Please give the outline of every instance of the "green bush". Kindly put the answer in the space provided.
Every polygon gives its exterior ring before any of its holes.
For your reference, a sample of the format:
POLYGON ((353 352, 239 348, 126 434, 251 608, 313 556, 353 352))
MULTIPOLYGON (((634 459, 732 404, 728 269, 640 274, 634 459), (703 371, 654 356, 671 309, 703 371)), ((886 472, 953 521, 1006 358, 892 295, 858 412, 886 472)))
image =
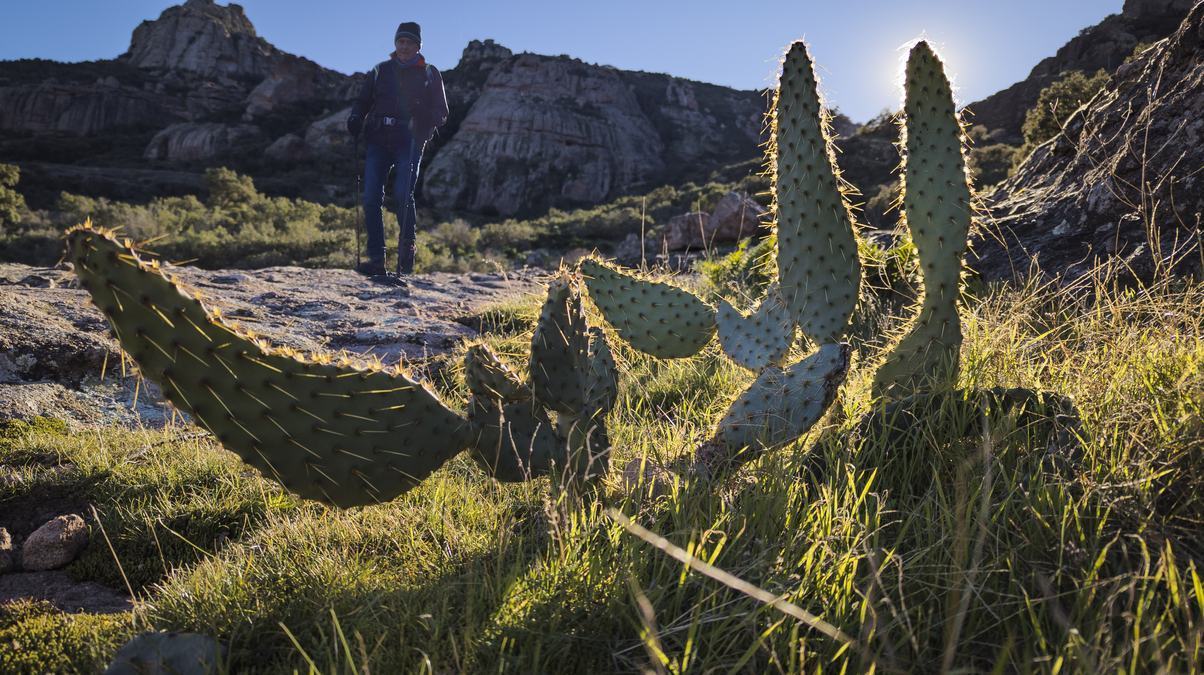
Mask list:
POLYGON ((14 189, 19 180, 19 168, 14 165, 0 163, 0 232, 6 231, 19 223, 26 210, 25 198, 14 189))
POLYGON ((1040 92, 1036 105, 1027 113, 1023 127, 1024 144, 1015 155, 1015 162, 1017 166, 1039 145, 1059 134, 1072 113, 1089 100, 1108 83, 1110 76, 1102 69, 1092 75, 1088 75, 1081 71, 1071 71, 1046 87, 1040 92))

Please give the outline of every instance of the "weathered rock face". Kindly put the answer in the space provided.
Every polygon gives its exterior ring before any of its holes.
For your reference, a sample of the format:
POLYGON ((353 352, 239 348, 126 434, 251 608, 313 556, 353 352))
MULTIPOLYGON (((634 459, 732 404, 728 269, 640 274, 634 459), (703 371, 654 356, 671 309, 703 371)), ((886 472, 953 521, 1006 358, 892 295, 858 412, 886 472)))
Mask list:
POLYGON ((110 76, 89 85, 68 84, 51 81, 30 85, 0 87, 0 130, 40 132, 60 132, 87 135, 127 127, 155 127, 164 123, 181 119, 182 110, 177 106, 164 105, 161 97, 152 92, 124 85, 110 76))
POLYGON ((269 75, 282 53, 257 35, 241 6, 233 3, 222 7, 211 0, 188 0, 185 4, 167 8, 156 21, 145 21, 134 30, 129 51, 122 58, 136 67, 190 72, 207 77, 261 80, 269 75))
POLYGON ((615 190, 647 179, 663 169, 663 143, 633 95, 613 69, 596 68, 568 59, 522 54, 495 67, 481 95, 456 134, 432 162, 424 182, 425 195, 441 207, 512 214, 552 200, 583 203, 602 201, 615 190))
POLYGON ((1092 73, 1100 69, 1110 72, 1122 64, 1138 44, 1160 40, 1173 32, 1196 0, 1126 0, 1121 15, 1110 15, 1097 25, 1085 29, 1051 56, 1038 63, 1026 79, 966 107, 972 112, 971 123, 983 125, 999 134, 999 140, 1016 144, 1022 141, 1021 130, 1027 111, 1035 105, 1040 91, 1068 71, 1080 70, 1092 73))
POLYGON ((265 149, 265 156, 280 162, 290 162, 304 159, 308 154, 309 150, 304 139, 295 134, 286 134, 276 140, 265 149))
POLYGON ((229 125, 218 123, 180 123, 168 127, 154 136, 144 153, 145 159, 176 161, 202 161, 216 158, 243 149, 248 145, 262 140, 259 128, 252 125, 229 125))
MULTIPOLYGON (((1013 177, 1004 182, 992 197, 990 232, 974 243, 974 265, 988 280, 1026 274, 1033 255, 1044 272, 1072 280, 1082 275, 1101 257, 1119 257, 1138 277, 1147 277, 1159 266, 1166 266, 1178 247, 1198 243, 1204 209, 1204 119, 1199 114, 1204 108, 1204 2, 1195 6, 1175 33, 1116 71, 1109 86, 1075 114, 1065 125, 1063 134, 1037 148, 1013 177)), ((1199 266, 1198 250, 1172 266, 1179 272, 1199 266)))
POLYGON ((271 74, 254 87, 248 95, 244 119, 250 119, 264 115, 285 105, 310 101, 333 100, 343 100, 351 96, 347 77, 321 67, 309 60, 291 55, 284 55, 274 65, 271 74))
POLYGON ((594 204, 642 183, 663 179, 693 163, 755 157, 764 105, 760 96, 653 74, 624 72, 567 58, 521 54, 492 64, 479 96, 449 142, 434 156, 423 182, 423 194, 438 207, 508 214, 539 210, 549 206, 594 204))

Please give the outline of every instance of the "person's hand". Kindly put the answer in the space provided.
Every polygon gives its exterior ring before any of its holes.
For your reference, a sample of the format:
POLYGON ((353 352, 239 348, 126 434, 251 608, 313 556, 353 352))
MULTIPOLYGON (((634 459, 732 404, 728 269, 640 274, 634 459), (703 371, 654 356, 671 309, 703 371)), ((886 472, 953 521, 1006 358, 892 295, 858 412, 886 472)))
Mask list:
POLYGON ((353 115, 348 117, 346 124, 347 131, 354 137, 358 137, 362 131, 363 125, 363 118, 358 116, 353 115))

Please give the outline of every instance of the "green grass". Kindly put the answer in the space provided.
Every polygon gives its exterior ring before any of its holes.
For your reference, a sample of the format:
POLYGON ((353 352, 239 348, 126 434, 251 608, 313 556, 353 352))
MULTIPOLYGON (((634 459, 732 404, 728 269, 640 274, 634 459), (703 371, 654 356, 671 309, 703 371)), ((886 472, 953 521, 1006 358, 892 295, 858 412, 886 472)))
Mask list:
MULTIPOLYGON (((623 486, 620 469, 634 457, 670 462, 703 441, 729 398, 752 379, 710 347, 691 359, 659 363, 616 344, 624 389, 609 422, 616 455, 603 498, 577 506, 552 501, 546 482, 499 486, 462 456, 394 503, 340 512, 297 501, 204 438, 179 437, 192 431, 71 433, 44 427, 0 436, 0 462, 21 465, 26 481, 0 493, 0 505, 57 489, 95 503, 120 568, 105 547, 94 545, 71 573, 123 587, 122 570, 140 599, 134 613, 105 618, 10 609, 0 621, 0 660, 17 672, 92 670, 105 662, 122 638, 146 627, 205 632, 229 645, 232 670, 259 672, 545 672, 716 671, 759 672, 881 671, 1199 672, 1204 661, 1204 546, 1199 535, 1204 521, 1204 283, 1178 281, 1141 289, 986 288, 967 312, 961 387, 1027 386, 1072 396, 1084 422, 1079 437, 1046 437, 1008 417, 974 421, 971 437, 951 432, 967 422, 946 408, 924 421, 919 443, 892 444, 852 434, 868 400, 873 360, 884 338, 867 342, 832 413, 800 443, 765 456, 721 484, 679 481, 662 494, 623 486), (820 617, 858 642, 850 647, 683 565, 632 535, 606 514, 615 509, 702 559, 820 617), (78 466, 74 473, 52 475, 30 463, 47 452, 78 466), (24 640, 51 631, 54 639, 24 640)), ((487 342, 515 361, 525 354, 532 308, 512 305, 497 310, 487 342)), ((462 400, 455 367, 446 370, 449 400, 462 400)))

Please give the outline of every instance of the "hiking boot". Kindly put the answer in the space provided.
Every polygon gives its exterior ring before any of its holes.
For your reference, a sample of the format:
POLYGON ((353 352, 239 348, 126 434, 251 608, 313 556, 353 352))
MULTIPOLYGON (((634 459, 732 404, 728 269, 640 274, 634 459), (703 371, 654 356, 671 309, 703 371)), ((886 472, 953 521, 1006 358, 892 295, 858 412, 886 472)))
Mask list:
POLYGON ((368 260, 358 264, 355 270, 359 274, 370 277, 382 276, 387 274, 382 260, 368 260))
POLYGON ((390 272, 383 272, 382 274, 376 275, 372 275, 368 278, 374 283, 401 288, 408 288, 409 284, 407 280, 397 275, 390 272))

